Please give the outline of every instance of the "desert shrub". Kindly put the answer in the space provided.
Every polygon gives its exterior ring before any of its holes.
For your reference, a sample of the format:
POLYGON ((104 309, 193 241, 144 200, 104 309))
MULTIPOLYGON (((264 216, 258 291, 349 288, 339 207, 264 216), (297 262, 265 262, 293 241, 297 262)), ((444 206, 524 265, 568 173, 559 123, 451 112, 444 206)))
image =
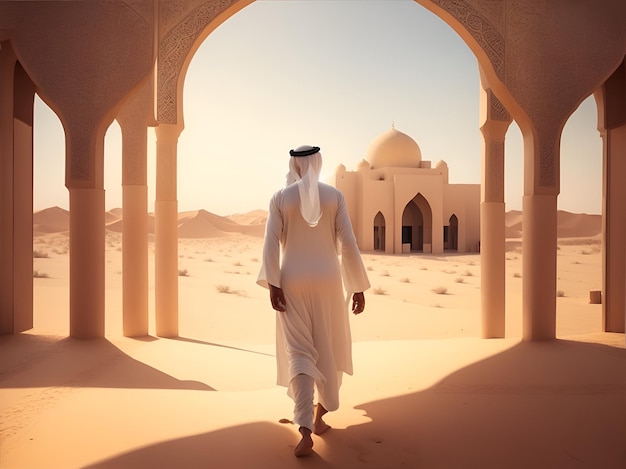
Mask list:
POLYGON ((227 294, 234 293, 234 289, 233 291, 230 286, 221 284, 220 285, 216 285, 216 290, 220 293, 225 293, 227 294))
POLYGON ((178 271, 178 275, 181 276, 185 277, 189 276, 189 274, 188 269, 179 269, 178 271))
POLYGON ((33 253, 33 257, 36 258, 48 258, 49 256, 50 255, 46 252, 41 250, 34 250, 33 253))
POLYGON ((385 277, 389 277, 390 275, 388 271, 386 270, 384 270, 380 275, 385 277))
POLYGON ((400 282, 405 283, 409 283, 411 282, 410 278, 406 277, 404 277, 400 279, 400 282))
POLYGON ((385 289, 381 287, 375 287, 374 289, 373 287, 372 293, 375 295, 386 295, 387 292, 386 289, 385 289))
POLYGON ((557 290, 557 297, 563 297, 565 296, 565 292, 561 290, 557 290))
POLYGON ((464 278, 462 277, 458 277, 455 279, 455 283, 464 283, 464 278))
POLYGON ((47 273, 38 271, 39 270, 34 270, 33 273, 33 277, 36 278, 49 278, 49 276, 47 273))
POLYGON ((513 274, 513 277, 516 278, 520 278, 523 276, 518 272, 517 272, 513 274))
POLYGON ((247 296, 245 292, 240 290, 232 289, 229 285, 219 284, 220 285, 216 285, 216 289, 219 293, 230 294, 231 294, 244 297, 247 296))
POLYGON ((466 276, 470 277, 474 275, 473 274, 471 271, 467 270, 461 275, 466 276))
POLYGON ((447 287, 441 286, 440 286, 432 289, 433 292, 437 294, 442 295, 447 294, 447 287))

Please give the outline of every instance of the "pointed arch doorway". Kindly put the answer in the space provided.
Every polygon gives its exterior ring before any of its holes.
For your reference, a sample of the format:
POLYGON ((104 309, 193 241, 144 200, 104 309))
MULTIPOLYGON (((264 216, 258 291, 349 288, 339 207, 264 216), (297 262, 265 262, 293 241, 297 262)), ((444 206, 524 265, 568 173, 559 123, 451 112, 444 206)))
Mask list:
POLYGON ((374 251, 385 251, 386 247, 385 240, 385 218, 383 214, 379 211, 376 215, 374 219, 373 235, 374 237, 374 251))
POLYGON ((458 251, 458 219, 455 214, 452 214, 450 218, 447 226, 444 226, 444 249, 448 251, 458 251))
POLYGON ((421 194, 417 194, 404 208, 402 216, 402 224, 401 231, 403 252, 432 252, 432 211, 430 206, 425 198, 421 194))

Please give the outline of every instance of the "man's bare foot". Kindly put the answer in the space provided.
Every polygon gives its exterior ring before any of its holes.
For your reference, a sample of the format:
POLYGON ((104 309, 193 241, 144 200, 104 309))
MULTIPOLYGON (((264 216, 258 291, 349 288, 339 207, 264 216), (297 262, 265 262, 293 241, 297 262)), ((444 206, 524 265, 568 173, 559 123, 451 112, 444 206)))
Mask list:
POLYGON ((327 411, 322 405, 318 403, 317 405, 314 423, 314 432, 317 436, 322 434, 332 428, 324 422, 323 417, 327 412, 327 411))
POLYGON ((311 430, 305 427, 300 427, 299 430, 302 436, 301 440, 295 448, 294 453, 296 457, 300 457, 309 455, 312 451, 313 445, 313 441, 311 437, 311 430))

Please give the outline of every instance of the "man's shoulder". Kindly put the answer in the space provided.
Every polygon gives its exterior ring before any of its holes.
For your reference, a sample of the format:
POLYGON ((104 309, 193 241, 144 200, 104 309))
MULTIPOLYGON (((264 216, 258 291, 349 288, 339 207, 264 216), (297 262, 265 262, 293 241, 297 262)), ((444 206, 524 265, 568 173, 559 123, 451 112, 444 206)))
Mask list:
POLYGON ((323 193, 328 195, 329 196, 333 196, 339 199, 343 198, 343 195, 341 191, 333 186, 330 185, 326 183, 320 182, 318 182, 320 193, 320 194, 323 193))
POLYGON ((330 193, 341 194, 341 193, 338 189, 331 185, 326 183, 320 182, 318 182, 318 184, 320 191, 324 191, 328 193, 330 193))

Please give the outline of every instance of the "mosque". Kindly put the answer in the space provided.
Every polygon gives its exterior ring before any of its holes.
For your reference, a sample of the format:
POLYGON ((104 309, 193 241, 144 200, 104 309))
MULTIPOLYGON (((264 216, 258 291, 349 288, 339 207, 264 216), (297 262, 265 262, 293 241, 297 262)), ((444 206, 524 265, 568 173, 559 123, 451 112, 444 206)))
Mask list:
POLYGON ((441 159, 433 167, 431 161, 423 160, 420 148, 415 140, 392 125, 391 129, 383 133, 370 144, 365 158, 358 163, 355 171, 347 171, 344 165, 338 165, 331 184, 343 192, 360 249, 367 251, 381 251, 391 254, 419 252, 425 253, 462 252, 479 252, 480 232, 480 184, 449 184, 449 166, 441 159))

